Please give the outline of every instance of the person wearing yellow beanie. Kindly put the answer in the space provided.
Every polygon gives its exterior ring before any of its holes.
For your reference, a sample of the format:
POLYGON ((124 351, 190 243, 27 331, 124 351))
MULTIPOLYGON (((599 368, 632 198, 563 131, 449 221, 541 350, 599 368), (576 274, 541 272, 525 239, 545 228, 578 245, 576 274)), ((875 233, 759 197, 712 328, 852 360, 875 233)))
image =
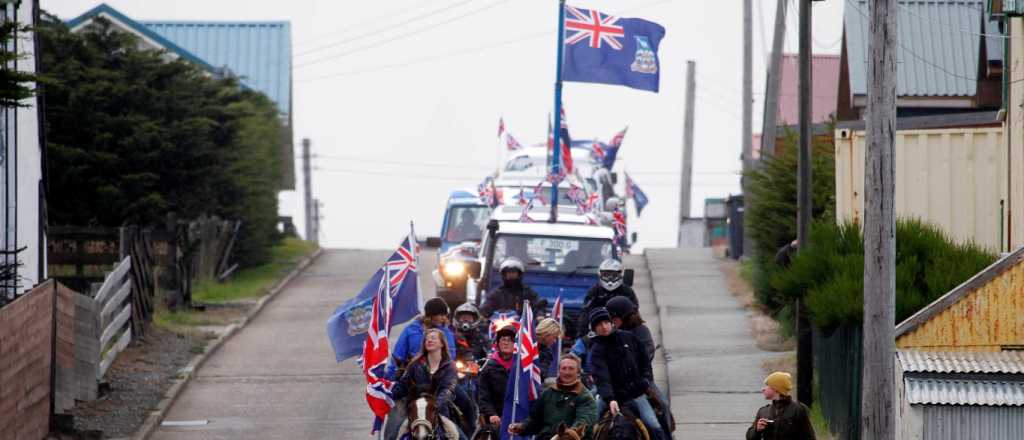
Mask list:
POLYGON ((768 405, 761 407, 757 412, 753 423, 746 433, 747 440, 816 440, 815 434, 809 418, 809 410, 805 405, 792 399, 790 395, 793 385, 792 375, 785 372, 773 372, 765 378, 763 387, 761 391, 765 399, 772 402, 768 405))

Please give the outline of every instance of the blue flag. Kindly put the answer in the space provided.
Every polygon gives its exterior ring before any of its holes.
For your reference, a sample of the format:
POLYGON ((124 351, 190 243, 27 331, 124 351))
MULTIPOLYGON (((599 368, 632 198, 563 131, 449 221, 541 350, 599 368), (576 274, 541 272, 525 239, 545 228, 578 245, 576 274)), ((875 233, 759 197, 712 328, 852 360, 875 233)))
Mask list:
POLYGON ((666 30, 660 25, 643 19, 614 17, 597 11, 573 7, 566 5, 565 42, 562 77, 564 81, 599 83, 625 86, 658 93, 660 72, 657 51, 666 30))
POLYGON ((605 154, 602 160, 602 164, 607 170, 612 170, 617 154, 623 142, 626 133, 628 129, 628 126, 614 136, 610 143, 607 146, 604 151, 605 154))
MULTIPOLYGON (((378 269, 358 294, 338 307, 327 321, 327 335, 335 352, 337 362, 361 354, 368 329, 373 316, 372 309, 374 297, 378 291, 385 273, 384 268, 378 269)), ((420 313, 420 302, 416 264, 419 249, 414 236, 410 234, 386 262, 389 276, 388 284, 391 306, 391 325, 399 324, 411 319, 420 313)))
POLYGON ((648 197, 646 195, 633 180, 628 174, 625 174, 626 182, 626 194, 627 198, 631 198, 634 200, 638 216, 642 215, 642 211, 649 201, 648 197))
POLYGON ((513 439, 520 436, 508 434, 508 424, 517 423, 525 419, 529 414, 531 402, 539 398, 541 385, 540 372, 535 362, 539 355, 539 349, 535 336, 533 325, 533 315, 528 301, 524 301, 523 315, 517 337, 515 353, 507 384, 500 429, 500 439, 504 440, 513 439))

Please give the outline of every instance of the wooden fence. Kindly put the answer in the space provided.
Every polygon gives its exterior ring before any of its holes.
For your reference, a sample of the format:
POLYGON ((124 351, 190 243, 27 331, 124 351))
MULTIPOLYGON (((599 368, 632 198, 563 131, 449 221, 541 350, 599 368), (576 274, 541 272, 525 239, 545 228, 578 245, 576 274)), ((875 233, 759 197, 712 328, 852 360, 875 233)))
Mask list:
POLYGON ((130 322, 133 314, 133 305, 137 301, 132 301, 133 281, 131 273, 131 257, 126 257, 114 269, 102 284, 94 299, 98 313, 96 317, 100 331, 98 348, 100 361, 96 373, 96 380, 102 379, 117 355, 127 347, 132 338, 132 326, 130 322))

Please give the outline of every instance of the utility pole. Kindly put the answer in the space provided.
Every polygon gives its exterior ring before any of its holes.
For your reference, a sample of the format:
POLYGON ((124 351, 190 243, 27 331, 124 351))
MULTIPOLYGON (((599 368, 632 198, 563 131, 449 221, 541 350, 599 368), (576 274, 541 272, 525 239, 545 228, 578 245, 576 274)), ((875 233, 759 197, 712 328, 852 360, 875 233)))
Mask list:
MULTIPOLYGON (((809 230, 812 219, 811 177, 811 95, 812 91, 811 52, 811 0, 799 0, 799 126, 798 187, 798 208, 797 231, 798 249, 806 249, 809 244, 809 230)), ((809 406, 813 404, 813 342, 810 323, 805 305, 799 298, 797 304, 797 400, 809 406)))
POLYGON ((683 243, 684 223, 690 217, 691 201, 692 169, 692 157, 694 134, 696 79, 696 63, 692 60, 687 60, 686 95, 683 134, 683 149, 681 169, 680 201, 679 214, 679 233, 677 245, 681 247, 683 243))
POLYGON ((314 200, 312 195, 311 180, 311 155, 310 151, 311 143, 309 138, 302 139, 303 157, 304 201, 305 225, 305 239, 309 241, 315 241, 316 237, 314 224, 315 220, 314 200))
POLYGON ((863 384, 861 409, 862 413, 861 436, 866 439, 891 439, 895 437, 895 364, 895 275, 894 150, 896 126, 896 70, 897 0, 871 0, 869 13, 871 17, 869 26, 871 62, 867 68, 868 74, 867 116, 866 123, 864 254, 863 384))
POLYGON ((781 84, 781 77, 780 73, 786 26, 786 6, 789 0, 776 0, 777 6, 770 64, 766 88, 761 143, 761 157, 774 156, 777 134, 777 127, 779 92, 781 84))
POLYGON ((314 221, 313 226, 313 234, 309 241, 319 244, 319 240, 321 229, 321 220, 320 209, 323 203, 318 199, 314 199, 313 210, 313 217, 314 221))
MULTIPOLYGON (((743 83, 742 92, 743 96, 742 111, 742 170, 744 174, 741 180, 744 203, 748 205, 751 201, 749 193, 749 179, 745 176, 752 168, 752 82, 752 0, 744 0, 743 5, 743 83)), ((744 222, 742 248, 743 255, 750 257, 751 240, 749 222, 744 222)))

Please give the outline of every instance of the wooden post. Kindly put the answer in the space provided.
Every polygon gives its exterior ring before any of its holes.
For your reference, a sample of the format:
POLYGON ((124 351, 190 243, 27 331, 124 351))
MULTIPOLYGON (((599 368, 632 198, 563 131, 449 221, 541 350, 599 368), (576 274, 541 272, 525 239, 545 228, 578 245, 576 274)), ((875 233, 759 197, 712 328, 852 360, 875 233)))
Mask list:
POLYGON ((861 432, 864 439, 893 439, 895 435, 895 359, 895 270, 894 149, 896 126, 896 70, 897 0, 872 0, 870 4, 869 45, 871 60, 868 66, 868 87, 866 129, 864 252, 864 291, 863 354, 864 364, 862 398, 862 419, 861 432))
POLYGON ((692 172, 692 157, 694 134, 696 80, 695 76, 696 64, 694 60, 687 60, 685 113, 684 117, 683 148, 681 171, 680 201, 678 221, 679 225, 679 233, 677 239, 677 246, 682 247, 685 220, 690 217, 691 212, 692 172))
POLYGON ((781 83, 781 64, 786 25, 786 0, 777 0, 777 7, 772 47, 772 55, 766 87, 761 143, 761 157, 774 156, 777 133, 778 102, 781 83))
MULTIPOLYGON (((744 203, 748 206, 751 202, 749 180, 746 175, 752 168, 753 163, 752 142, 752 103, 753 99, 752 82, 752 11, 751 0, 744 0, 743 5, 743 57, 742 118, 742 168, 743 174, 741 178, 742 192, 744 196, 744 203)), ((740 252, 749 259, 752 242, 750 232, 749 222, 744 222, 742 233, 742 247, 740 252)))
MULTIPOLYGON (((812 52, 811 45, 811 0, 799 0, 799 126, 798 187, 798 204, 797 237, 799 249, 805 249, 810 245, 809 232, 812 216, 811 135, 811 109, 812 78, 811 63, 812 52)), ((806 308, 802 301, 798 300, 796 305, 797 325, 797 400, 809 406, 813 404, 813 342, 810 323, 806 308)))

